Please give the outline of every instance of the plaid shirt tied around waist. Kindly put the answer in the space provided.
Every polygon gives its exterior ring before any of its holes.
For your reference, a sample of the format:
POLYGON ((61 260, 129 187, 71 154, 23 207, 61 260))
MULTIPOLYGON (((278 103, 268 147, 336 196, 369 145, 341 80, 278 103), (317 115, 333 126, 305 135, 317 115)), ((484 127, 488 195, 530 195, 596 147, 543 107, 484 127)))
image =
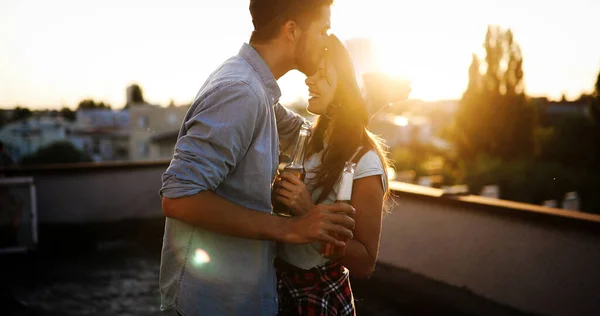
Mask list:
POLYGON ((355 315, 354 301, 350 284, 348 270, 339 262, 329 262, 309 270, 305 270, 291 265, 280 259, 276 259, 275 263, 278 281, 279 316, 344 316, 355 315))

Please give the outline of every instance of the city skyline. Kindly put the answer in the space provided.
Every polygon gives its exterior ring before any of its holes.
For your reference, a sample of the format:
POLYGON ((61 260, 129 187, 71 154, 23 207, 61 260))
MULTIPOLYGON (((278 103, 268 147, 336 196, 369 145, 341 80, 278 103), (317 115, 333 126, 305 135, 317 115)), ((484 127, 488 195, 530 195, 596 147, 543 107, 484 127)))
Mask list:
MULTIPOLYGON (((4 0, 0 3, 0 73, 0 108, 10 108, 19 105, 35 109, 68 107, 74 108, 81 99, 90 98, 108 103, 117 109, 125 105, 125 88, 135 82, 142 87, 146 99, 151 103, 166 105, 172 100, 177 104, 189 103, 209 73, 225 59, 236 53, 242 43, 247 41, 252 30, 247 0, 228 0, 213 2, 178 0, 170 2, 133 0, 123 1, 110 0, 82 3, 71 0, 57 0, 52 2, 4 0)), ((526 92, 532 96, 546 96, 559 100, 564 92, 569 100, 592 91, 600 66, 600 43, 592 40, 595 35, 589 24, 600 11, 600 4, 587 0, 559 1, 541 6, 514 0, 496 1, 461 0, 450 3, 438 0, 427 0, 416 3, 376 0, 365 6, 356 0, 337 0, 332 9, 332 31, 343 39, 369 38, 375 45, 378 69, 390 74, 409 78, 413 83, 412 98, 427 100, 459 99, 466 87, 472 51, 482 55, 482 45, 488 23, 512 29, 523 51, 526 92)), ((303 74, 293 71, 279 80, 283 94, 282 103, 307 96, 303 74)))

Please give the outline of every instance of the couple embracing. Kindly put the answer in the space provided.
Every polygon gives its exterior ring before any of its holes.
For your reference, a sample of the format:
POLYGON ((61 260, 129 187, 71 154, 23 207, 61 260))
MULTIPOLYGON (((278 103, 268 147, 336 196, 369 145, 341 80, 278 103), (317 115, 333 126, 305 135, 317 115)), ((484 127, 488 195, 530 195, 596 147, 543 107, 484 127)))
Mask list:
POLYGON ((162 178, 162 208, 166 218, 160 272, 161 310, 174 309, 181 315, 355 315, 355 310, 349 275, 363 279, 372 273, 377 259, 382 218, 388 193, 387 160, 381 141, 367 130, 369 115, 354 73, 353 64, 348 51, 335 35, 329 35, 332 0, 250 0, 250 9, 254 30, 248 43, 243 44, 238 54, 228 59, 211 74, 200 89, 181 126, 172 161, 162 178), (303 181, 285 172, 278 176, 279 154, 290 151, 305 120, 279 104, 281 93, 276 80, 294 68, 304 73, 311 96, 307 110, 318 117, 308 141, 305 161, 306 177, 303 181), (342 172, 346 161, 356 162, 350 203, 335 203, 342 172), (324 243, 346 248, 344 256, 333 259, 322 256, 321 247, 324 243), (272 210, 272 199, 292 209, 290 217, 277 216, 272 210))

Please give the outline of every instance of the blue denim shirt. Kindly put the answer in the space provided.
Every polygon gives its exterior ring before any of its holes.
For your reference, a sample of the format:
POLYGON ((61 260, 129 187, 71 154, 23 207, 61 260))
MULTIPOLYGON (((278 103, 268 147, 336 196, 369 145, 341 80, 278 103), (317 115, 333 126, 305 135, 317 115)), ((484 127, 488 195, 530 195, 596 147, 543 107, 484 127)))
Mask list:
MULTIPOLYGON (((162 178, 161 196, 175 198, 193 195, 208 189, 228 200, 250 209, 268 213, 272 211, 270 196, 271 187, 278 165, 279 147, 286 151, 293 143, 304 119, 278 104, 281 93, 276 80, 259 54, 249 44, 244 44, 237 55, 229 59, 213 72, 199 91, 182 124, 171 163, 162 178)), ((161 310, 174 308, 185 316, 202 315, 277 315, 276 277, 273 264, 276 250, 274 241, 243 239, 210 232, 167 217, 163 241, 160 274, 161 310)))

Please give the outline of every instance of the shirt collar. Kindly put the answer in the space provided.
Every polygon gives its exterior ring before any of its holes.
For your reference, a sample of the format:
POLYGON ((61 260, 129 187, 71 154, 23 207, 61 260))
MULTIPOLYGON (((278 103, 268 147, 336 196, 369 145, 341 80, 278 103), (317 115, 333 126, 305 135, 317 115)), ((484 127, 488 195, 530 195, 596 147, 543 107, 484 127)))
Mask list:
POLYGON ((245 59, 254 69, 258 74, 261 80, 265 86, 270 97, 273 105, 279 102, 281 95, 281 91, 277 82, 271 71, 264 61, 260 55, 250 44, 244 43, 239 51, 238 55, 245 59))

